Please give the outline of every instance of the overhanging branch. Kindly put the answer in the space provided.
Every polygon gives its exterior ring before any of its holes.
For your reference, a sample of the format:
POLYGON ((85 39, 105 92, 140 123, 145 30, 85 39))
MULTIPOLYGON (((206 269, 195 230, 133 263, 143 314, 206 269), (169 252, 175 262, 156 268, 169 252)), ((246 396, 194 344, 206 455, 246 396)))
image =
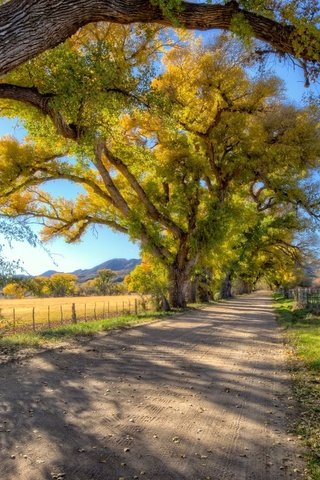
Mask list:
POLYGON ((308 33, 308 40, 302 38, 305 32, 301 34, 294 26, 285 24, 240 8, 235 0, 222 5, 199 4, 186 2, 182 3, 182 10, 176 13, 175 24, 173 20, 164 16, 160 9, 154 6, 147 0, 67 0, 56 2, 49 0, 12 0, 7 2, 0 7, 0 75, 6 73, 44 51, 58 45, 75 33, 81 27, 89 23, 103 21, 125 24, 139 22, 143 23, 152 22, 167 26, 174 26, 178 24, 188 29, 207 30, 214 29, 231 30, 233 16, 240 13, 249 26, 255 38, 267 43, 277 52, 292 55, 305 61, 318 61, 317 54, 320 50, 320 42, 317 30, 314 34, 308 33), (300 43, 305 46, 298 54, 295 45, 300 43))
POLYGON ((38 109, 42 114, 50 117, 58 132, 68 139, 76 140, 79 135, 77 128, 73 125, 67 123, 64 119, 60 112, 57 111, 50 106, 50 100, 55 96, 52 94, 41 94, 36 87, 24 87, 6 83, 2 83, 0 86, 0 98, 18 101, 32 106, 38 109))

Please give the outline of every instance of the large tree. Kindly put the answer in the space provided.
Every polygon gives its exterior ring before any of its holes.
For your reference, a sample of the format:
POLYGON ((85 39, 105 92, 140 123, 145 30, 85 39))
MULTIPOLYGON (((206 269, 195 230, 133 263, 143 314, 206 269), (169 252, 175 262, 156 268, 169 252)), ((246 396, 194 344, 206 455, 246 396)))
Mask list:
MULTIPOLYGON (((4 206, 11 215, 27 214, 46 219, 44 234, 48 239, 61 234, 69 241, 77 241, 91 224, 105 225, 125 233, 142 244, 143 249, 155 256, 167 270, 170 282, 170 299, 173 306, 185 306, 188 281, 197 263, 227 235, 231 235, 229 217, 246 215, 245 201, 249 196, 249 185, 262 182, 268 191, 279 190, 280 173, 286 168, 293 182, 302 177, 308 166, 316 165, 318 157, 317 120, 306 110, 301 110, 282 106, 278 96, 279 82, 273 78, 251 81, 241 66, 243 60, 240 52, 221 39, 213 46, 205 48, 195 42, 193 48, 180 43, 165 54, 164 71, 155 78, 152 59, 155 51, 168 41, 158 29, 138 26, 133 28, 99 25, 85 29, 77 36, 54 51, 48 52, 9 75, 2 89, 3 109, 9 114, 22 117, 30 133, 30 141, 20 145, 14 139, 4 139, 0 145, 1 161, 1 192, 4 206), (75 201, 51 197, 38 186, 55 179, 64 179, 82 186, 83 190, 75 201), (280 122, 289 117, 285 125, 280 122), (282 164, 286 154, 286 167, 282 164)), ((262 189, 250 201, 253 206, 261 202, 262 189)))
POLYGON ((189 29, 208 30, 213 29, 232 30, 246 37, 253 36, 264 44, 258 49, 260 54, 274 52, 284 55, 289 55, 303 63, 306 70, 311 66, 311 72, 319 66, 320 39, 318 25, 319 5, 314 1, 298 2, 291 0, 285 2, 248 0, 217 2, 192 3, 179 0, 122 0, 121 2, 113 0, 66 0, 53 2, 49 0, 2 0, 0 8, 0 74, 6 73, 42 52, 63 42, 85 25, 92 22, 104 21, 125 24, 137 22, 153 22, 168 26, 180 26, 189 29))

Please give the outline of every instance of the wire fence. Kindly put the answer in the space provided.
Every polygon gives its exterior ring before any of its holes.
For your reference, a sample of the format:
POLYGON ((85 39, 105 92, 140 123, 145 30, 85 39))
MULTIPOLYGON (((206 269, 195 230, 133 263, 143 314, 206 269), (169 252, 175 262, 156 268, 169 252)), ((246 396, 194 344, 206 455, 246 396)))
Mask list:
POLYGON ((154 310, 154 305, 150 299, 142 300, 135 298, 131 300, 84 302, 78 303, 74 301, 67 303, 56 304, 52 303, 41 303, 41 305, 7 307, 0 307, 0 335, 8 335, 8 334, 49 329, 59 326, 74 323, 87 322, 102 319, 106 319, 124 315, 135 315, 149 311, 154 310))
POLYGON ((297 306, 302 308, 306 308, 312 312, 319 314, 320 312, 320 288, 308 288, 298 287, 294 289, 285 289, 283 288, 279 291, 287 298, 291 298, 296 302, 297 306))

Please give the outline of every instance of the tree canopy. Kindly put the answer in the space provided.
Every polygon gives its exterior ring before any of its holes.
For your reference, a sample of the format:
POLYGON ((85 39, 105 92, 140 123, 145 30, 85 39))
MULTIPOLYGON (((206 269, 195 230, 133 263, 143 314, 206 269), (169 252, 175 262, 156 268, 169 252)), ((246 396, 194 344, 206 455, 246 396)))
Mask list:
MULTIPOLYGON (((139 241, 143 249, 166 269, 170 285, 170 301, 173 306, 185 306, 190 279, 205 266, 208 258, 225 246, 230 258, 244 256, 246 248, 240 248, 248 234, 263 222, 261 216, 299 215, 302 211, 318 217, 319 201, 315 192, 303 184, 312 169, 317 168, 320 150, 318 110, 314 107, 298 108, 282 101, 281 81, 271 76, 252 79, 244 69, 244 64, 250 64, 246 51, 232 38, 220 37, 215 43, 204 46, 194 37, 190 46, 188 35, 182 32, 174 39, 158 26, 140 25, 127 27, 109 24, 97 24, 86 27, 66 43, 11 72, 0 86, 1 107, 4 114, 21 117, 29 133, 27 141, 20 143, 12 138, 3 138, 0 145, 2 212, 12 216, 27 215, 44 220, 43 236, 47 239, 62 235, 69 242, 78 241, 90 225, 104 225, 129 235, 132 240, 139 241), (63 179, 81 186, 82 190, 75 200, 53 197, 40 187, 55 179, 63 179)), ((221 270, 231 268, 226 261, 221 270)))

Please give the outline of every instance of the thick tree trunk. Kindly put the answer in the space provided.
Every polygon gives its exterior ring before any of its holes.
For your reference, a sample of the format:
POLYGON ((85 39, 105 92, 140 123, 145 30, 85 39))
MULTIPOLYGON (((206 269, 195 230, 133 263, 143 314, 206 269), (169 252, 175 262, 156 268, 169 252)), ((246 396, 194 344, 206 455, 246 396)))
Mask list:
POLYGON ((250 283, 243 280, 242 283, 241 294, 248 294, 252 292, 252 287, 250 283))
POLYGON ((170 305, 168 300, 165 295, 164 295, 160 293, 153 298, 156 310, 159 311, 170 311, 170 305))
POLYGON ((243 284, 243 293, 247 294, 251 293, 253 289, 252 290, 252 285, 248 282, 244 281, 243 284))
POLYGON ((169 300, 171 307, 176 308, 186 308, 186 295, 187 291, 188 283, 186 272, 175 267, 171 267, 169 274, 169 280, 170 284, 169 289, 169 300))
POLYGON ((161 307, 162 311, 166 311, 166 312, 170 311, 170 305, 166 297, 164 296, 163 295, 161 302, 161 307))
POLYGON ((289 288, 287 287, 283 287, 283 294, 284 298, 289 299, 289 288))
POLYGON ((210 302, 211 299, 212 301, 212 296, 210 290, 206 284, 200 284, 198 294, 199 301, 202 303, 206 303, 210 302))
POLYGON ((187 301, 191 303, 195 303, 198 301, 202 303, 208 303, 212 299, 212 295, 210 286, 208 276, 204 274, 197 274, 193 280, 188 283, 187 294, 187 301))
POLYGON ((206 303, 211 302, 209 301, 213 299, 212 292, 212 271, 213 270, 208 267, 204 269, 203 268, 203 272, 199 280, 198 295, 200 303, 201 302, 206 303))
POLYGON ((197 299, 198 284, 199 280, 198 276, 194 276, 196 277, 189 282, 188 281, 187 292, 187 301, 190 303, 196 303, 197 299))
POLYGON ((231 292, 232 284, 232 277, 230 272, 228 272, 225 277, 222 283, 220 292, 223 299, 227 299, 232 297, 232 290, 231 292))
MULTIPOLYGON (((44 51, 54 47, 61 43, 76 32, 81 27, 92 22, 105 21, 126 24, 137 22, 154 22, 164 25, 173 26, 173 21, 163 15, 160 9, 154 6, 147 0, 11 0, 0 6, 0 75, 4 74, 44 51)), ((280 23, 268 18, 240 9, 236 1, 231 1, 223 5, 200 4, 184 2, 181 10, 176 15, 176 22, 185 28, 202 30, 217 29, 229 30, 235 14, 241 13, 242 17, 247 21, 254 36, 258 39, 270 44, 275 51, 296 56, 295 46, 304 32, 300 33, 293 26, 280 23)), ((314 35, 309 34, 308 41, 302 37, 301 44, 307 47, 299 50, 299 57, 305 60, 315 60, 315 52, 320 51, 320 43, 317 30, 314 35)))

